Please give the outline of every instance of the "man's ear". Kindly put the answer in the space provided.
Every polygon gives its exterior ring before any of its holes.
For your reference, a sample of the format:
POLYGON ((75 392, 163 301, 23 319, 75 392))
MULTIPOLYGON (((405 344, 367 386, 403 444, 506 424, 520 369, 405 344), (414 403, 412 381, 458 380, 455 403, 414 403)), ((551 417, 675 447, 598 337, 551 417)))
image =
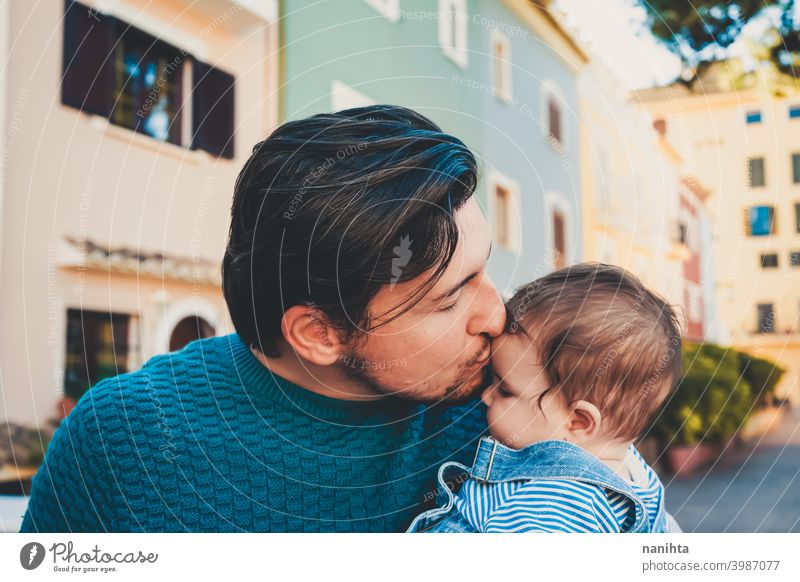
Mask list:
POLYGON ((339 359, 344 352, 345 345, 341 341, 339 335, 319 309, 304 305, 295 305, 286 310, 281 321, 282 332, 285 340, 301 358, 318 365, 332 365, 339 359))
POLYGON ((580 442, 584 440, 598 436, 601 430, 602 415, 597 407, 590 402, 583 400, 579 400, 570 405, 570 412, 566 427, 572 438, 573 442, 580 442))

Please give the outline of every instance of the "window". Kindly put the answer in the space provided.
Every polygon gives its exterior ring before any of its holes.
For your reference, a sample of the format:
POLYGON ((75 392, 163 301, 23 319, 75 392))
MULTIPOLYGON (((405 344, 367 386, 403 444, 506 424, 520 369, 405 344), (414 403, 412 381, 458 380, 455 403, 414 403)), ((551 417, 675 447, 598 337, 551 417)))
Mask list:
POLYGON ((234 98, 234 77, 196 59, 188 53, 116 18, 71 0, 65 3, 61 100, 64 105, 107 118, 111 123, 149 136, 157 140, 202 150, 226 158, 233 158, 234 98), (189 78, 193 82, 189 96, 184 93, 189 78), (191 111, 191 116, 181 113, 191 111))
POLYGON ((515 253, 519 252, 521 248, 520 224, 519 197, 519 187, 517 183, 501 175, 495 171, 490 171, 488 181, 488 186, 490 194, 490 203, 489 210, 494 239, 505 249, 515 253))
POLYGON ((510 223, 511 193, 504 187, 497 185, 495 188, 495 216, 494 223, 497 240, 502 247, 509 248, 510 244, 510 223))
POLYGON ((763 187, 765 184, 765 166, 763 157, 759 157, 757 158, 752 158, 748 159, 748 182, 750 187, 763 187))
POLYGON ((467 43, 467 30, 468 20, 466 0, 439 0, 438 7, 439 16, 438 27, 438 39, 445 55, 461 67, 465 68, 468 62, 467 43))
POLYGON ((800 153, 792 153, 792 165, 793 183, 800 184, 800 153))
POLYGON ((800 203, 795 203, 794 207, 795 209, 795 223, 796 232, 800 234, 800 203))
POLYGON ((790 106, 788 111, 790 120, 791 119, 800 119, 800 105, 796 105, 794 106, 790 106))
POLYGON ((558 142, 562 143, 561 109, 555 97, 551 95, 548 99, 548 130, 551 137, 558 142))
POLYGON ((800 266, 800 251, 791 251, 789 254, 789 258, 790 266, 795 267, 796 267, 800 266))
POLYGON ((575 262, 575 241, 577 229, 576 222, 576 212, 577 204, 558 192, 548 192, 546 196, 547 212, 547 220, 545 224, 545 242, 548 255, 555 269, 560 269, 575 262))
POLYGON ((684 222, 680 221, 677 223, 678 231, 678 242, 685 245, 688 243, 688 225, 684 222))
POLYGON ((399 0, 365 0, 365 2, 387 19, 392 22, 396 22, 400 19, 399 0))
POLYGON ((757 304, 757 326, 758 333, 773 333, 775 326, 775 322, 774 307, 772 303, 757 304))
POLYGON ((778 255, 775 253, 768 253, 766 254, 761 254, 760 259, 762 268, 778 268, 778 255))
POLYGON ((762 116, 761 111, 757 110, 747 112, 745 118, 747 124, 760 124, 762 121, 762 116))
POLYGON ((182 56, 176 48, 156 40, 153 36, 133 28, 128 28, 120 32, 113 54, 114 64, 113 99, 111 120, 114 124, 144 133, 158 140, 181 144, 181 111, 183 76, 182 56))
POLYGON ((494 93, 497 97, 506 102, 510 102, 512 95, 512 74, 511 51, 510 41, 507 36, 496 30, 491 33, 492 51, 492 76, 494 93))
POLYGON ((775 209, 771 206, 755 206, 748 209, 746 218, 747 222, 746 226, 747 232, 750 236, 767 236, 776 232, 775 225, 775 209))
POLYGON ((553 214, 553 234, 554 266, 556 270, 561 269, 567 266, 566 253, 566 221, 564 216, 560 211, 556 210, 553 214))
POLYGON ((139 365, 139 348, 137 334, 139 329, 138 318, 127 314, 73 309, 68 309, 64 385, 64 394, 78 400, 82 394, 102 379, 130 371, 139 365))
POLYGON ((540 101, 541 122, 537 120, 540 129, 547 141, 557 152, 562 153, 567 144, 567 119, 564 111, 567 101, 561 87, 551 79, 545 79, 541 84, 540 101))

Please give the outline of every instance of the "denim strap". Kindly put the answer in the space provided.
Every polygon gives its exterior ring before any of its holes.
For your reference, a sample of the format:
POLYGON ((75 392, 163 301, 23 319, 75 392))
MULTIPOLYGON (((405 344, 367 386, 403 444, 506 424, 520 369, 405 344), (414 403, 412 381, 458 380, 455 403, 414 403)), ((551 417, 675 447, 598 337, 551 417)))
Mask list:
POLYGON ((633 502, 635 510, 635 522, 629 531, 637 532, 647 528, 647 507, 630 485, 601 461, 580 447, 567 442, 553 440, 541 441, 519 450, 510 448, 490 437, 483 437, 479 444, 470 474, 475 479, 486 482, 493 483, 515 480, 548 480, 567 479, 597 485, 624 495, 633 502))
POLYGON ((452 490, 457 483, 462 483, 470 474, 469 468, 455 461, 450 461, 442 464, 439 468, 437 475, 437 487, 436 496, 438 507, 424 512, 416 516, 407 530, 409 533, 426 531, 435 525, 439 520, 447 515, 454 508, 454 496, 452 490))

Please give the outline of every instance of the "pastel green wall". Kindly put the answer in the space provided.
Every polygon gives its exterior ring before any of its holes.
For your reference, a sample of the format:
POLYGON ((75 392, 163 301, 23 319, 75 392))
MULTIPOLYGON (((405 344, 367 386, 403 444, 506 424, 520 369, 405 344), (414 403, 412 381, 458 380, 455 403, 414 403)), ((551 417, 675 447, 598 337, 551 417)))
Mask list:
POLYGON ((437 0, 400 0, 400 18, 396 23, 387 19, 364 0, 282 0, 281 23, 283 55, 281 102, 284 121, 331 110, 331 82, 339 80, 375 101, 409 106, 432 118, 448 132, 462 139, 477 155, 483 172, 476 196, 488 213, 487 174, 492 168, 519 184, 521 197, 519 216, 523 247, 518 255, 496 246, 488 270, 502 292, 508 292, 549 271, 547 245, 549 213, 546 193, 555 193, 570 205, 574 222, 569 243, 575 250, 574 260, 581 260, 579 126, 576 73, 565 61, 571 55, 559 55, 514 16, 501 0, 468 0, 468 63, 464 69, 445 55, 438 41, 437 0), (499 27, 511 41, 513 100, 508 104, 492 94, 491 30, 499 27), (554 82, 563 97, 567 149, 558 153, 542 133, 542 81, 554 82))
MULTIPOLYGON (((404 15, 398 22, 391 22, 362 0, 330 0, 319 2, 304 0, 284 0, 282 10, 282 39, 284 46, 284 85, 281 95, 283 120, 294 119, 331 109, 330 91, 333 79, 343 82, 377 102, 392 103, 414 108, 440 124, 444 130, 457 136, 472 148, 479 142, 480 93, 465 90, 453 81, 453 76, 477 77, 479 63, 471 58, 467 68, 463 69, 445 56, 438 42, 437 22, 432 16, 438 3, 431 0, 401 0, 401 9, 404 15)), ((477 38, 478 26, 469 22, 468 39, 477 38)))

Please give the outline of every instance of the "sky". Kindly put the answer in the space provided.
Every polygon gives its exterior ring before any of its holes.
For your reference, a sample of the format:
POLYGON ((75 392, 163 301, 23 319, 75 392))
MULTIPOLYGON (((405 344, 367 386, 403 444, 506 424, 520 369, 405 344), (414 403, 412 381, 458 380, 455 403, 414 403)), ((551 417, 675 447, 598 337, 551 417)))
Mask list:
POLYGON ((680 61, 662 44, 650 34, 645 22, 645 11, 632 0, 556 0, 555 7, 563 12, 564 24, 577 38, 581 45, 589 50, 591 58, 600 59, 630 90, 671 82, 680 72, 680 61))
MULTIPOLYGON (((637 89, 672 82, 680 73, 680 61, 650 33, 647 27, 645 10, 634 0, 555 0, 554 7, 564 13, 562 19, 567 28, 577 37, 581 45, 589 50, 591 57, 597 58, 613 71, 622 83, 630 89, 637 89)), ((747 36, 757 36, 770 26, 769 16, 761 16, 748 23, 744 30, 747 36)), ((728 55, 744 58, 746 68, 750 57, 747 42, 737 41, 727 51, 728 55)), ((800 23, 800 1, 796 6, 798 23, 800 23)))

